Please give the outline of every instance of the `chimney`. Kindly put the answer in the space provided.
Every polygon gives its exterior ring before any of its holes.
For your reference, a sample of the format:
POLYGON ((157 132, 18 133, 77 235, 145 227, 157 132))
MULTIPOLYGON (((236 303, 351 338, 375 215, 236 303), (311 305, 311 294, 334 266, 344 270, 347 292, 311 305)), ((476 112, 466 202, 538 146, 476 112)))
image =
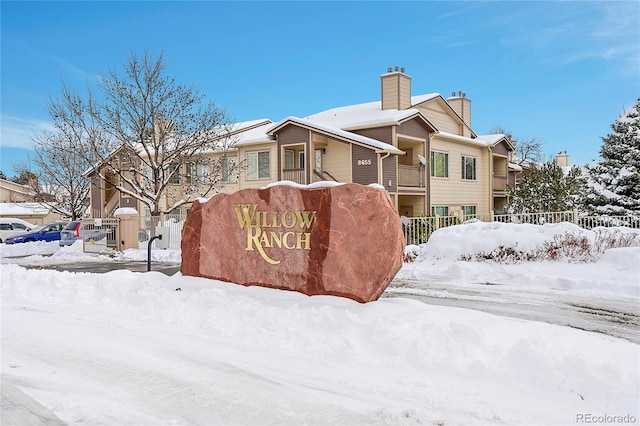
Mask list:
POLYGON ((393 71, 391 67, 387 68, 387 73, 381 76, 381 101, 383 110, 392 109, 403 110, 411 107, 411 77, 405 74, 405 68, 399 68, 397 65, 393 71))
POLYGON ((567 151, 563 151, 565 152, 560 152, 556 155, 555 160, 556 165, 557 165, 562 168, 566 167, 570 167, 570 161, 569 154, 567 154, 567 151))
POLYGON ((470 137, 471 133, 469 129, 471 128, 471 101, 466 97, 466 93, 460 91, 456 92, 452 92, 451 96, 446 100, 449 104, 456 112, 462 119, 465 124, 466 124, 467 128, 463 127, 460 133, 461 136, 470 137))

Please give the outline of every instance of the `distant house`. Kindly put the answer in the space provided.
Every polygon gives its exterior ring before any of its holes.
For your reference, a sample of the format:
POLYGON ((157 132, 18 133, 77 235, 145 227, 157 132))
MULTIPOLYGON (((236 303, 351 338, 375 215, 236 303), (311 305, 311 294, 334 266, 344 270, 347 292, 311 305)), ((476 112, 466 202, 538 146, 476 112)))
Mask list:
MULTIPOLYGON (((337 107, 302 118, 290 116, 276 122, 266 119, 236 124, 235 130, 237 142, 233 151, 226 153, 225 163, 244 165, 240 173, 224 175, 223 193, 246 188, 259 188, 276 181, 285 180, 306 184, 326 180, 367 184, 375 183, 383 186, 400 214, 411 217, 426 215, 455 215, 461 218, 488 216, 505 205, 510 162, 514 147, 505 135, 478 135, 471 128, 471 101, 461 92, 446 99, 438 93, 411 96, 411 77, 402 70, 389 68, 381 77, 381 96, 380 101, 337 107)), ((94 168, 84 175, 92 180, 91 209, 93 217, 109 217, 118 207, 135 207, 143 217, 147 214, 135 199, 118 193, 112 184, 101 183, 94 168)), ((165 209, 171 207, 183 194, 183 185, 205 178, 208 168, 198 160, 219 155, 210 151, 176 166, 181 171, 163 200, 165 209)), ((185 205, 173 212, 176 216, 186 214, 191 206, 185 205)))
POLYGON ((4 179, 0 179, 0 203, 11 203, 20 202, 33 201, 36 194, 27 186, 23 185, 4 179))
POLYGON ((5 218, 19 218, 36 225, 62 220, 58 213, 53 212, 51 208, 44 203, 39 202, 42 198, 42 194, 34 192, 30 187, 6 180, 0 178, 0 217, 5 218))

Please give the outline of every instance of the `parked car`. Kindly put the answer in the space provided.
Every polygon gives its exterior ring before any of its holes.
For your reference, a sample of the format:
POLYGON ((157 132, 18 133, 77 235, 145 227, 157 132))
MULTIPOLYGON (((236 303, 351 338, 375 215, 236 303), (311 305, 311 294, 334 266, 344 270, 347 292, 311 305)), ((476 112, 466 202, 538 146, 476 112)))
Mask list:
POLYGON ((21 219, 17 218, 0 218, 0 243, 4 242, 6 238, 17 235, 26 233, 37 226, 21 219))
POLYGON ((61 237, 59 243, 60 246, 70 246, 76 241, 84 239, 97 241, 106 238, 111 229, 84 229, 81 221, 80 220, 68 222, 61 232, 61 237))
POLYGON ((56 222, 43 225, 33 228, 30 232, 6 238, 5 243, 10 244, 38 241, 53 241, 60 240, 61 236, 61 231, 68 222, 56 222))

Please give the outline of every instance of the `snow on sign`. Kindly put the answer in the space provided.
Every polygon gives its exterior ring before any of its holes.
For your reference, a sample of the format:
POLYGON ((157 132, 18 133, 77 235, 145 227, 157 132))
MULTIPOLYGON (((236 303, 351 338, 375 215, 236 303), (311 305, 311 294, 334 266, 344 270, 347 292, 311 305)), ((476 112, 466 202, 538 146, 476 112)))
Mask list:
POLYGON ((208 200, 195 202, 183 228, 182 243, 182 275, 199 276, 247 285, 254 285, 298 291, 308 295, 334 295, 346 297, 362 302, 376 301, 401 267, 404 243, 400 218, 384 191, 375 187, 355 184, 305 186, 281 183, 262 189, 245 189, 232 194, 219 194, 208 200))

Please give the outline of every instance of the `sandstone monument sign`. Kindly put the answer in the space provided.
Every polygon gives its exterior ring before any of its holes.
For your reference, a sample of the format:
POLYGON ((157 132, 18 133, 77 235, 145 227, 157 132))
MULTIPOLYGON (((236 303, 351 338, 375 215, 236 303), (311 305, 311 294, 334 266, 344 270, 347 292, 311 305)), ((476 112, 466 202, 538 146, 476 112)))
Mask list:
POLYGON ((376 301, 403 264, 402 258, 405 245, 400 218, 384 190, 378 187, 353 184, 306 186, 281 183, 262 189, 245 189, 232 194, 219 194, 209 199, 195 202, 183 228, 181 272, 185 275, 204 277, 246 285, 254 285, 298 291, 308 295, 333 295, 346 297, 362 302, 376 301))

